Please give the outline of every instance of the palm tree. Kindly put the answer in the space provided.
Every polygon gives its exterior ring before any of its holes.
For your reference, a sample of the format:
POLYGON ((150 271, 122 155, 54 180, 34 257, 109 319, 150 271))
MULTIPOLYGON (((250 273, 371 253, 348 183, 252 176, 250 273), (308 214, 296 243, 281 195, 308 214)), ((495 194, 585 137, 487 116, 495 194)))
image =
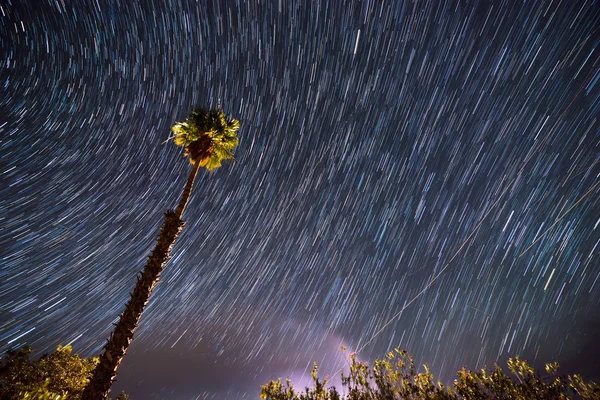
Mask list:
POLYGON ((223 160, 233 159, 232 151, 238 144, 237 132, 239 128, 239 121, 227 117, 220 108, 210 110, 200 109, 193 110, 184 122, 175 123, 172 127, 174 143, 185 148, 185 154, 193 166, 176 210, 166 212, 156 246, 147 261, 145 268, 138 277, 134 290, 121 316, 105 346, 99 362, 82 396, 82 400, 102 400, 107 398, 118 367, 125 355, 142 313, 168 259, 172 248, 178 235, 183 227, 182 215, 189 200, 194 181, 200 167, 212 170, 219 167, 223 160))

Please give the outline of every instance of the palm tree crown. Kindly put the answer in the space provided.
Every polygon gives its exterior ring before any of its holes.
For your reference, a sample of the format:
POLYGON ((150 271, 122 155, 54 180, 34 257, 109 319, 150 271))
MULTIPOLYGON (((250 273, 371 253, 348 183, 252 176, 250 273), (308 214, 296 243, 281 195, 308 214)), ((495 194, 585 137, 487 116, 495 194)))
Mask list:
POLYGON ((236 132, 238 131, 240 125, 238 120, 227 117, 223 111, 218 108, 207 110, 200 108, 192 111, 185 121, 175 123, 172 127, 175 144, 185 148, 185 155, 188 156, 192 165, 199 161, 200 165, 208 170, 212 170, 221 166, 221 161, 234 158, 232 152, 239 142, 236 132))

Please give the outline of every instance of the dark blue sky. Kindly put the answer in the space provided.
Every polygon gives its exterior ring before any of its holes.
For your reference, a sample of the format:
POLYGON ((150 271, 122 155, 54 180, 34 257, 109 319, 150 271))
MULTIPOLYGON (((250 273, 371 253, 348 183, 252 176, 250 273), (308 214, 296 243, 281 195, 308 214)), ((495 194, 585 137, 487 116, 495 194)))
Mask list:
POLYGON ((600 227, 599 177, 600 123, 600 9, 597 1, 258 1, 2 1, 0 7, 0 350, 29 343, 40 353, 69 342, 82 355, 98 354, 155 240, 164 210, 175 207, 190 167, 180 149, 167 142, 171 127, 197 105, 220 105, 241 123, 236 161, 212 173, 202 172, 184 218, 187 223, 144 315, 115 387, 129 392, 134 399, 257 398, 261 383, 289 375, 299 385, 316 359, 330 375, 343 365, 339 345, 359 351, 360 360, 372 360, 399 346, 448 382, 459 367, 479 368, 520 353, 538 366, 557 359, 568 371, 599 379, 600 227))

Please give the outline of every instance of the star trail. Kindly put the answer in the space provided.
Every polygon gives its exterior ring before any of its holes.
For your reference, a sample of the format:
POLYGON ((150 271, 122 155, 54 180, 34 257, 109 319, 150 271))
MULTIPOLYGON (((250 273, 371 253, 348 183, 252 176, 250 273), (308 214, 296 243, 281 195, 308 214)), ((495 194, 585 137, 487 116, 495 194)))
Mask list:
POLYGON ((0 351, 30 343, 38 355, 69 343, 82 356, 98 355, 156 239, 163 212, 176 206, 190 168, 180 149, 167 142, 171 125, 197 106, 218 106, 241 123, 236 159, 213 172, 201 172, 184 217, 186 225, 150 301, 112 391, 124 389, 135 399, 256 399, 267 380, 290 376, 296 385, 306 384, 314 360, 331 375, 345 364, 340 345, 371 361, 398 347, 412 353, 418 363, 428 362, 435 376, 448 383, 461 366, 477 369, 518 354, 537 365, 558 360, 564 373, 581 372, 586 379, 600 379, 600 200, 600 9, 598 1, 481 1, 428 0, 336 1, 238 0, 113 2, 105 0, 1 0, 0 17, 0 351))

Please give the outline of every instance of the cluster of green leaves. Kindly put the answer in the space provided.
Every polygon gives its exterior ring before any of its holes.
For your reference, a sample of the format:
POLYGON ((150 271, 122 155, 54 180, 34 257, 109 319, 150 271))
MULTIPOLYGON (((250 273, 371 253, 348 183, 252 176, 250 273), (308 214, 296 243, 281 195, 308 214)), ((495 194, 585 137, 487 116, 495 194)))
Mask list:
POLYGON ((396 349, 387 355, 385 359, 377 360, 371 369, 367 363, 357 362, 356 353, 349 354, 350 371, 349 375, 342 375, 343 395, 333 387, 328 388, 326 379, 322 381, 317 376, 317 365, 315 364, 312 373, 314 388, 305 388, 303 392, 296 392, 289 380, 282 384, 281 379, 267 383, 261 389, 261 399, 266 400, 406 400, 486 400, 494 399, 521 400, 565 400, 569 399, 600 400, 600 386, 590 382, 586 383, 580 375, 562 377, 557 375, 558 363, 545 365, 548 377, 543 378, 525 361, 517 357, 508 361, 508 366, 512 375, 507 375, 497 364, 491 373, 483 369, 477 372, 460 369, 452 387, 446 387, 442 383, 434 381, 434 377, 425 363, 423 373, 417 373, 412 357, 407 352, 396 349))
MULTIPOLYGON (((7 351, 0 361, 0 399, 13 400, 74 400, 80 398, 92 372, 98 362, 98 358, 83 358, 76 354, 72 354, 72 346, 59 346, 53 354, 45 355, 34 361, 30 360, 31 348, 27 346, 17 350, 12 349, 7 351)), ((123 393, 116 398, 120 400, 125 400, 129 397, 123 393)))
MULTIPOLYGON (((240 125, 238 120, 227 117, 221 109, 217 108, 209 110, 200 108, 192 111, 184 122, 178 122, 173 125, 171 129, 174 134, 174 141, 176 145, 185 147, 187 156, 193 156, 191 149, 192 146, 195 142, 204 141, 208 135, 210 146, 210 156, 200 161, 202 166, 210 170, 220 167, 222 160, 233 159, 233 149, 238 145, 239 141, 237 134, 240 125)), ((189 157, 192 164, 196 161, 193 157, 189 157)))
POLYGON ((320 380, 318 377, 318 370, 317 363, 315 363, 312 370, 313 388, 305 388, 303 392, 296 392, 288 377, 284 385, 280 378, 276 381, 271 381, 262 386, 260 398, 264 400, 341 400, 341 398, 335 387, 327 388, 327 378, 320 380))

